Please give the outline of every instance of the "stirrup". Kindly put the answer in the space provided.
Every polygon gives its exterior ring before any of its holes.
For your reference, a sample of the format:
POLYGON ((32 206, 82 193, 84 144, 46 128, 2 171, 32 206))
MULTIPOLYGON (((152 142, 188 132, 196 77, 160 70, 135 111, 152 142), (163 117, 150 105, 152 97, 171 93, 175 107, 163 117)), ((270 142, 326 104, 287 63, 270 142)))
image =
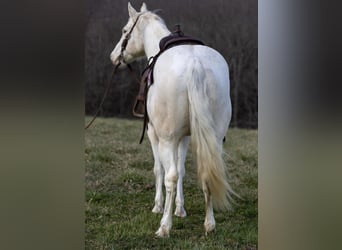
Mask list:
POLYGON ((144 100, 141 99, 137 96, 135 100, 135 102, 133 108, 133 115, 136 117, 140 118, 144 118, 145 114, 145 105, 144 100), (140 106, 140 110, 139 108, 140 106), (142 105, 139 105, 140 104, 142 105), (139 112, 140 111, 142 112, 139 112))

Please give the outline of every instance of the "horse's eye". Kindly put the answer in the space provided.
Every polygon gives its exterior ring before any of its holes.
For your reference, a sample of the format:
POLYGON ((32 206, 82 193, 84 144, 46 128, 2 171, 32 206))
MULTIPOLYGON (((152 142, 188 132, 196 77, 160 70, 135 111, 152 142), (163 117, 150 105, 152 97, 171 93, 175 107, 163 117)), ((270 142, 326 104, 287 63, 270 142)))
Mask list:
POLYGON ((125 29, 123 29, 122 32, 125 33, 128 31, 125 29))

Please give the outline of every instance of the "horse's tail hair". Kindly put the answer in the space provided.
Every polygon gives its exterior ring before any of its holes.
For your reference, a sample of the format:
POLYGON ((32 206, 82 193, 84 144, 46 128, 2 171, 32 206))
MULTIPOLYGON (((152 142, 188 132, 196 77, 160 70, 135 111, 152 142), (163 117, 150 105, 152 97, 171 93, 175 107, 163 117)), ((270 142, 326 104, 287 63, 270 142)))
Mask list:
POLYGON ((209 84, 212 84, 209 76, 204 76, 204 70, 200 62, 194 60, 194 62, 189 80, 187 81, 189 105, 190 124, 192 152, 196 160, 199 181, 202 186, 203 190, 207 189, 211 195, 214 208, 218 210, 225 210, 231 207, 232 195, 234 193, 227 180, 226 167, 222 157, 222 138, 217 138, 215 130, 214 121, 210 108, 210 102, 208 94, 209 84))

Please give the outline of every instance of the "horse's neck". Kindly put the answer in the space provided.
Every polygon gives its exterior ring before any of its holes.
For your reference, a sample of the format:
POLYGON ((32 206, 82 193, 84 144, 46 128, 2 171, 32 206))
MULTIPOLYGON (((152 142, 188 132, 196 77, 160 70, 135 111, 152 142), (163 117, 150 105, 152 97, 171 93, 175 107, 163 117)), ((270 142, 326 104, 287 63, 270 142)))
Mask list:
POLYGON ((151 21, 146 26, 144 32, 144 45, 145 53, 148 59, 149 57, 156 55, 159 51, 159 41, 164 37, 170 34, 170 32, 165 25, 165 24, 155 19, 151 21))

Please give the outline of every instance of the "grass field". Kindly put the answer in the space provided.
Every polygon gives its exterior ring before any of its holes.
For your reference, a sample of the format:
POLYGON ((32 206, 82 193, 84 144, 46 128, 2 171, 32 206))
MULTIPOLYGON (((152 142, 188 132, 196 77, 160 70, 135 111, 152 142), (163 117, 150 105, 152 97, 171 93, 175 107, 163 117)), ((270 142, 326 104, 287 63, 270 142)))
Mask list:
POLYGON ((152 214, 155 191, 154 187, 153 158, 151 148, 147 136, 140 146, 139 141, 142 128, 142 120, 128 120, 113 118, 98 118, 94 123, 85 133, 86 203, 86 249, 92 250, 97 249, 257 249, 257 130, 229 129, 224 146, 226 152, 224 156, 230 175, 230 182, 234 190, 240 195, 242 199, 237 199, 231 211, 215 213, 216 225, 216 231, 206 237, 203 225, 205 214, 204 196, 198 185, 196 171, 191 159, 191 152, 188 153, 184 183, 185 208, 188 216, 184 218, 173 217, 173 226, 169 238, 164 239, 156 238, 154 234, 158 228, 162 214, 152 214))

